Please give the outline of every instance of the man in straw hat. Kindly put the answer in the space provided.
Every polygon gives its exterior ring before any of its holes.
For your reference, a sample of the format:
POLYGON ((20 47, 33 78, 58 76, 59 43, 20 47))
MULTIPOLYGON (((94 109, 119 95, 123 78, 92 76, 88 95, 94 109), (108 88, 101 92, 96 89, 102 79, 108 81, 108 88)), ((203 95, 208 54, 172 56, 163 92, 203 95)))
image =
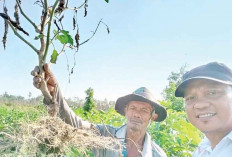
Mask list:
POLYGON ((183 75, 183 79, 181 83, 178 87, 175 92, 176 97, 183 97, 185 100, 185 108, 189 121, 202 132, 203 132, 206 136, 195 151, 193 155, 195 157, 232 157, 232 70, 222 63, 213 62, 195 68, 188 72, 183 75))
MULTIPOLYGON (((120 139, 121 143, 126 146, 123 150, 122 154, 126 157, 166 157, 166 155, 162 149, 154 142, 151 139, 150 135, 146 131, 147 127, 151 121, 155 121, 159 122, 164 120, 167 115, 166 109, 155 100, 151 92, 145 87, 141 87, 135 91, 131 94, 118 98, 116 102, 115 109, 117 112, 126 117, 127 121, 127 124, 117 128, 107 125, 94 125, 95 129, 98 129, 102 136, 112 136, 116 138, 120 139)), ((75 127, 81 127, 90 128, 93 124, 86 121, 81 120, 81 118, 75 115, 75 114, 69 107, 65 100, 62 96, 61 92, 58 87, 58 84, 54 76, 50 70, 47 64, 44 67, 46 81, 41 79, 38 75, 40 69, 37 67, 31 72, 34 77, 34 86, 42 91, 44 98, 44 104, 48 106, 52 104, 51 97, 56 99, 56 102, 58 102, 59 110, 59 116, 67 123, 75 127), (43 89, 48 89, 49 93, 48 93, 43 89)), ((119 153, 104 149, 95 149, 93 151, 95 156, 102 157, 119 157, 119 153)))

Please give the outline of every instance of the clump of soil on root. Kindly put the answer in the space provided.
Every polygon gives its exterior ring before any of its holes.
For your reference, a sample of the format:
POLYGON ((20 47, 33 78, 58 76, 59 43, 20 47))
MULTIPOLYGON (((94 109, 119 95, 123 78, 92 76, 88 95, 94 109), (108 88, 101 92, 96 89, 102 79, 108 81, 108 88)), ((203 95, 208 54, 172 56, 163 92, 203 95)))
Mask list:
POLYGON ((99 136, 97 132, 93 129, 88 130, 79 128, 75 128, 63 122, 60 118, 56 117, 42 117, 37 123, 27 124, 23 125, 18 133, 13 135, 5 134, 7 136, 11 138, 15 143, 17 140, 18 144, 17 148, 19 153, 33 156, 39 153, 42 153, 47 155, 51 154, 56 155, 61 155, 68 152, 66 151, 71 149, 70 148, 79 150, 84 152, 87 149, 97 148, 98 149, 107 149, 121 153, 122 147, 120 143, 117 139, 111 137, 107 137, 99 136))

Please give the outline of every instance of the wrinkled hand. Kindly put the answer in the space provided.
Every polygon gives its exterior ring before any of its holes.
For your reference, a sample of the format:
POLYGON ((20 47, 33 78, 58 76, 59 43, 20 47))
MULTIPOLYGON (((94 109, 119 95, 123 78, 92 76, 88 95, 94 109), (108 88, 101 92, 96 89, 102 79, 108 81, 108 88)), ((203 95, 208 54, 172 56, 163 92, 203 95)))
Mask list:
POLYGON ((52 96, 50 97, 54 97, 54 95, 56 91, 55 91, 57 87, 58 84, 53 73, 51 71, 49 67, 49 64, 45 64, 44 67, 44 74, 45 74, 44 78, 40 75, 40 71, 39 66, 36 66, 32 72, 31 73, 32 76, 34 76, 33 81, 33 85, 37 88, 41 90, 44 96, 47 96, 46 92, 50 92, 48 93, 52 96))
POLYGON ((44 78, 40 73, 40 69, 37 65, 31 73, 34 77, 33 80, 33 84, 36 88, 40 89, 44 97, 44 103, 46 104, 46 108, 50 116, 54 117, 55 116, 56 116, 59 111, 59 107, 56 99, 58 84, 52 72, 51 72, 48 64, 46 64, 43 66, 44 74, 44 78))

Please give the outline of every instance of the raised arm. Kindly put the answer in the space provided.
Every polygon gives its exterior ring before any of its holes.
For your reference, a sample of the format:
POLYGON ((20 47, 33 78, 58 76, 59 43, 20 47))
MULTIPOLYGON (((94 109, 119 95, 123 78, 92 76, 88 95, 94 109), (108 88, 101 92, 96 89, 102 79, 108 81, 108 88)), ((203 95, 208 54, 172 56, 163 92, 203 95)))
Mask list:
POLYGON ((51 116, 55 116, 57 115, 68 124, 72 125, 74 127, 78 127, 89 128, 93 125, 87 121, 83 121, 80 117, 76 115, 68 105, 64 98, 63 97, 61 92, 57 81, 54 75, 51 71, 48 64, 44 64, 45 79, 43 79, 39 74, 40 71, 38 66, 36 66, 34 70, 30 73, 34 76, 33 81, 33 85, 38 89, 40 89, 44 97, 44 101, 43 101, 48 112, 51 116))

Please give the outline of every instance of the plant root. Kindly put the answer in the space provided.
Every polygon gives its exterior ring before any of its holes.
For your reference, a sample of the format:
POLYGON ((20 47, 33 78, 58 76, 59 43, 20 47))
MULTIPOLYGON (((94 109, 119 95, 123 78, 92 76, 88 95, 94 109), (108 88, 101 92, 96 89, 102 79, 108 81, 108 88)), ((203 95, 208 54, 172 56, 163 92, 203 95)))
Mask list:
POLYGON ((97 131, 93 129, 88 129, 88 130, 80 128, 75 128, 68 124, 67 124, 57 117, 52 117, 42 117, 38 122, 29 124, 23 124, 18 132, 14 134, 0 133, 6 137, 11 139, 11 140, 18 144, 16 149, 20 155, 26 155, 35 156, 39 153, 41 154, 52 155, 56 156, 63 155, 70 149, 77 149, 78 151, 85 152, 86 149, 94 149, 92 148, 101 149, 108 149, 119 153, 120 155, 122 147, 119 141, 115 138, 109 137, 105 137, 98 135, 97 131))

